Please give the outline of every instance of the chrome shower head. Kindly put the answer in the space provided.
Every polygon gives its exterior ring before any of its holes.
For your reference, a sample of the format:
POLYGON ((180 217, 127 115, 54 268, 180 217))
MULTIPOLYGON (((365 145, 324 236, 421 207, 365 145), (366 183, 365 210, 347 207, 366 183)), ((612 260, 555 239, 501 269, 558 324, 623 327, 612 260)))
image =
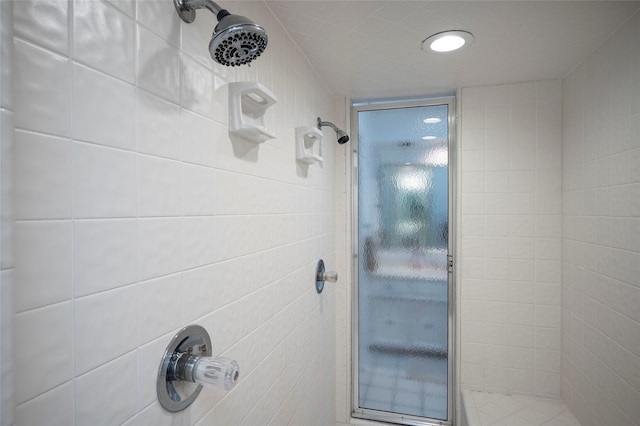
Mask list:
POLYGON ((336 133, 337 137, 337 140, 339 144, 344 144, 349 141, 349 136, 344 131, 340 129, 332 123, 330 122, 322 121, 320 117, 318 117, 317 120, 317 125, 318 129, 320 129, 324 126, 328 126, 332 128, 336 133))
POLYGON ((234 15, 223 9, 211 0, 174 0, 174 5, 180 16, 186 23, 194 22, 196 9, 206 8, 216 15, 218 22, 214 30, 209 46, 210 55, 218 63, 228 66, 234 66, 248 64, 262 54, 266 48, 268 41, 267 33, 263 28, 244 16, 234 15))

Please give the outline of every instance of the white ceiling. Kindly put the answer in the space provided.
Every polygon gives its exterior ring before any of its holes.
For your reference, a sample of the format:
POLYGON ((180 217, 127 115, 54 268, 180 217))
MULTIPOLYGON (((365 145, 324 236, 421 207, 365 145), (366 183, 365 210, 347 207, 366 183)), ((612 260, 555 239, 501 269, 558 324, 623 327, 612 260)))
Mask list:
POLYGON ((587 57, 624 22, 640 9, 640 1, 408 1, 401 0, 373 1, 336 1, 326 0, 294 1, 266 0, 269 6, 313 65, 321 78, 334 95, 349 97, 356 100, 450 94, 460 87, 509 83, 561 78, 587 57), (476 40, 469 48, 450 54, 430 54, 421 50, 422 41, 431 34, 453 29, 471 31, 476 40))

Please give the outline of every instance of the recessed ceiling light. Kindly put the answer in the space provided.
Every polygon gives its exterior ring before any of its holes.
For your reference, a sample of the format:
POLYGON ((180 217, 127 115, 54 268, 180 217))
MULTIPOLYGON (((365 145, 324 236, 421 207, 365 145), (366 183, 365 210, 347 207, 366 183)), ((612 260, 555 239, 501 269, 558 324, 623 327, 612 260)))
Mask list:
POLYGON ((423 136, 422 139, 425 140, 433 140, 437 139, 437 137, 435 136, 428 135, 430 136, 423 136))
POLYGON ((435 34, 427 38, 423 43, 423 50, 428 52, 439 53, 450 52, 461 48, 472 43, 474 39, 473 35, 466 31, 454 30, 456 31, 447 31, 435 34))
POLYGON ((424 119, 423 122, 429 124, 433 124, 441 122, 441 119, 436 117, 431 117, 424 119))

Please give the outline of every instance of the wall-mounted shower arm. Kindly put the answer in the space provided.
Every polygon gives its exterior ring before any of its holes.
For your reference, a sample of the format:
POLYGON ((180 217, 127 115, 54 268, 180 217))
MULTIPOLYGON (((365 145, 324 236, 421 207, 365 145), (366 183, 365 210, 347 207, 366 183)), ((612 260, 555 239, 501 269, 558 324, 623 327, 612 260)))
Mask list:
POLYGON ((211 0, 174 0, 174 3, 179 11, 196 11, 194 10, 205 8, 211 11, 216 16, 218 20, 219 20, 230 13, 218 5, 218 4, 211 0), (219 16, 222 11, 223 15, 219 16))
POLYGON ((327 121, 322 121, 320 117, 317 117, 317 125, 318 129, 320 129, 324 126, 328 126, 332 128, 336 133, 338 142, 339 144, 343 144, 349 141, 349 136, 344 131, 340 129, 332 123, 327 121))

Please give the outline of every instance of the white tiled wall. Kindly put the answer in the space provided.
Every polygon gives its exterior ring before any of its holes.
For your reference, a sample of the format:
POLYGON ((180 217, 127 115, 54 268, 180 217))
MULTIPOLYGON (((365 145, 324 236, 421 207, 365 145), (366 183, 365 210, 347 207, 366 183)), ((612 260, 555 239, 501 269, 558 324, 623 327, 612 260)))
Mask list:
POLYGON ((563 246, 562 397, 583 426, 640 424, 640 268, 640 49, 640 13, 635 16, 564 80, 563 171, 563 246))
MULTIPOLYGON (((207 48, 216 19, 208 10, 199 11, 194 24, 181 23, 171 0, 127 1, 24 1, 14 3, 15 172, 15 353, 22 354, 15 361, 16 423, 57 425, 258 424, 332 424, 335 418, 334 375, 335 358, 334 287, 328 285, 320 296, 315 291, 315 266, 319 257, 334 265, 334 163, 330 160, 311 168, 295 162, 294 127, 314 125, 316 117, 334 118, 334 100, 263 2, 227 1, 223 5, 234 13, 249 16, 268 30, 269 49, 250 67, 228 68, 212 63, 207 48), (211 334, 215 352, 238 360, 242 379, 230 394, 205 390, 188 411, 170 416, 156 403, 155 384, 159 360, 173 333, 190 322, 203 325, 211 334), (279 137, 258 146, 227 135, 227 84, 236 81, 258 81, 275 92, 279 102, 267 112, 267 127, 274 128, 279 137)), ((3 244, 2 285, 11 276, 3 244)), ((335 143, 323 145, 324 158, 333 159, 335 143)), ((11 114, 2 103, 2 132, 11 114)), ((5 204, 12 197, 2 194, 3 219, 5 204)))
POLYGON ((14 418, 13 371, 12 337, 13 333, 15 264, 13 252, 13 237, 14 233, 13 212, 14 206, 11 194, 14 186, 13 173, 13 137, 14 103, 12 84, 13 75, 11 71, 13 48, 12 2, 0 2, 0 424, 13 424, 14 418))
POLYGON ((510 85, 464 88, 461 97, 461 134, 459 138, 459 184, 461 224, 459 231, 459 279, 461 298, 459 309, 461 324, 461 383, 464 388, 545 396, 559 396, 561 364, 560 346, 561 214, 561 108, 562 92, 561 81, 555 80, 510 85))

